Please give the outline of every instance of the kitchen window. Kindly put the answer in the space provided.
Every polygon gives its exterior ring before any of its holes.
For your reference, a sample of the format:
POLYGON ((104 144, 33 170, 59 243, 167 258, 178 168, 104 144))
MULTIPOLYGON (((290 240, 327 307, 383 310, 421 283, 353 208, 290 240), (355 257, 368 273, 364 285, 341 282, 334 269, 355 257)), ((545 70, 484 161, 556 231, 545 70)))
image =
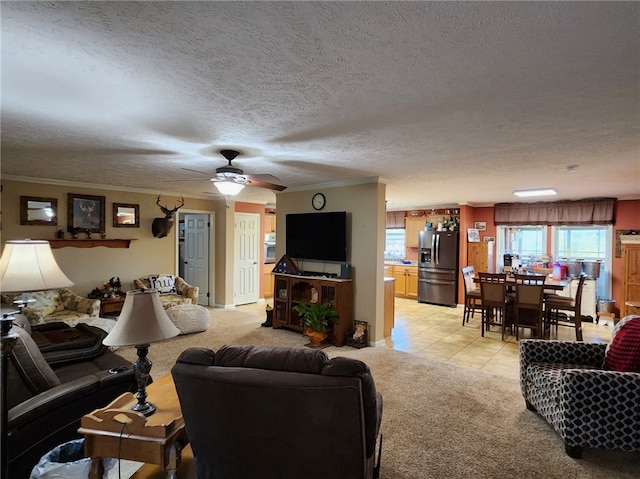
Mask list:
POLYGON ((605 260, 610 252, 610 243, 609 239, 612 234, 610 226, 593 226, 571 227, 560 226, 552 228, 553 232, 553 247, 556 258, 573 258, 599 260, 605 260))
POLYGON ((497 249, 498 255, 497 262, 499 267, 503 266, 503 255, 506 254, 518 255, 521 264, 528 264, 531 258, 537 261, 547 254, 546 247, 546 226, 538 225, 536 226, 498 226, 497 230, 498 242, 497 249))
POLYGON ((395 229, 386 229, 385 246, 385 250, 384 255, 385 259, 405 259, 405 230, 403 229, 393 228, 395 229))
POLYGON ((596 281, 596 295, 600 298, 609 298, 611 293, 611 270, 613 250, 612 238, 613 234, 613 226, 590 225, 592 226, 562 226, 552 227, 552 240, 554 260, 571 259, 579 259, 589 261, 602 260, 599 277, 596 281))

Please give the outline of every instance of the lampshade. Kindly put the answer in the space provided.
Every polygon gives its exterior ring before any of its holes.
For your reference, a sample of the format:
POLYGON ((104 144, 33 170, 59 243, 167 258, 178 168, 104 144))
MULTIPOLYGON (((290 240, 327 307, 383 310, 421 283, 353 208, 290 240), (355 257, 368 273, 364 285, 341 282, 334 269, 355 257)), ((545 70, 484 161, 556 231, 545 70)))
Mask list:
POLYGON ((222 181, 214 182, 214 184, 221 194, 228 196, 233 196, 238 194, 246 185, 239 183, 231 181, 226 181, 222 181))
POLYGON ((144 290, 133 290, 127 292, 122 310, 114 327, 104 339, 103 344, 109 346, 128 346, 146 344, 171 338, 177 336, 180 332, 167 315, 161 303, 158 291, 154 289, 146 289, 144 290))
POLYGON ((48 241, 42 240, 8 240, 0 259, 0 290, 4 293, 11 293, 40 291, 65 288, 75 285, 60 269, 55 260, 48 241))

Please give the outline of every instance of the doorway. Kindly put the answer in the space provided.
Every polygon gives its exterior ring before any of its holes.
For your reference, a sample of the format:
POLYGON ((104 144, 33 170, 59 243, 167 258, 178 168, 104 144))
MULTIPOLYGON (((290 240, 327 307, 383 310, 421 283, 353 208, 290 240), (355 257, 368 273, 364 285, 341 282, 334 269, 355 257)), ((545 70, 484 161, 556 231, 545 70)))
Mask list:
POLYGON ((210 306, 211 276, 211 271, 214 271, 214 266, 211 261, 210 246, 212 236, 210 229, 213 222, 210 214, 188 213, 179 214, 178 263, 179 274, 188 284, 199 287, 198 305, 210 306))
POLYGON ((259 277, 258 273, 259 259, 259 237, 260 215, 252 213, 235 213, 235 231, 234 235, 235 249, 235 262, 234 301, 236 305, 239 305, 258 302, 259 296, 259 277))

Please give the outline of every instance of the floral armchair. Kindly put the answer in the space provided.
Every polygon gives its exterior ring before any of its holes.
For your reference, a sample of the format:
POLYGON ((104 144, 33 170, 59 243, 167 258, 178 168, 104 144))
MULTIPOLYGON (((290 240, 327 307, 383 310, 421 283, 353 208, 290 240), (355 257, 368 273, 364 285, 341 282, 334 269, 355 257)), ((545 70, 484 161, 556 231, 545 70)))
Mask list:
POLYGON ((198 300, 199 288, 188 284, 185 280, 178 276, 168 275, 149 275, 134 280, 134 289, 146 288, 145 289, 151 288, 156 289, 160 292, 160 300, 165 310, 177 305, 186 304, 191 304, 198 305, 198 300))
POLYGON ((526 339, 519 342, 520 374, 520 384, 527 408, 531 411, 536 411, 551 425, 564 441, 566 453, 573 458, 581 458, 584 447, 593 448, 616 449, 627 451, 640 451, 640 415, 638 409, 640 402, 640 340, 640 316, 634 316, 620 321, 614 330, 611 344, 605 344, 564 341, 526 339), (621 329, 626 325, 627 331, 621 329))
POLYGON ((36 301, 27 304, 23 309, 23 314, 29 319, 30 324, 34 325, 61 321, 69 323, 76 323, 80 320, 99 316, 101 302, 97 299, 91 299, 80 296, 68 289, 61 289, 59 290, 45 291, 14 294, 2 294, 2 302, 12 306, 16 299, 31 299, 36 301))

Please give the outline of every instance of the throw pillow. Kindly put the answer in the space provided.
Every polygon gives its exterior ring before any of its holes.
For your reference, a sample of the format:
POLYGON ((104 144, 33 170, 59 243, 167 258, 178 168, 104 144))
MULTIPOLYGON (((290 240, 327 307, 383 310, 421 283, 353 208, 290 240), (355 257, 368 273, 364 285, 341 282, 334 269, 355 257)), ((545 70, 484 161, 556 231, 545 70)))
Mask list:
POLYGON ((208 310, 202 306, 190 304, 183 304, 166 309, 166 313, 176 327, 180 330, 180 334, 185 334, 199 332, 206 330, 208 328, 210 320, 208 310))
POLYGON ((611 341, 607 347, 605 353, 605 369, 626 372, 640 372, 640 316, 634 315, 630 315, 620 320, 614 329, 611 341))
POLYGON ((174 275, 159 275, 155 276, 150 276, 150 288, 158 290, 162 294, 172 293, 176 293, 175 280, 174 275))

